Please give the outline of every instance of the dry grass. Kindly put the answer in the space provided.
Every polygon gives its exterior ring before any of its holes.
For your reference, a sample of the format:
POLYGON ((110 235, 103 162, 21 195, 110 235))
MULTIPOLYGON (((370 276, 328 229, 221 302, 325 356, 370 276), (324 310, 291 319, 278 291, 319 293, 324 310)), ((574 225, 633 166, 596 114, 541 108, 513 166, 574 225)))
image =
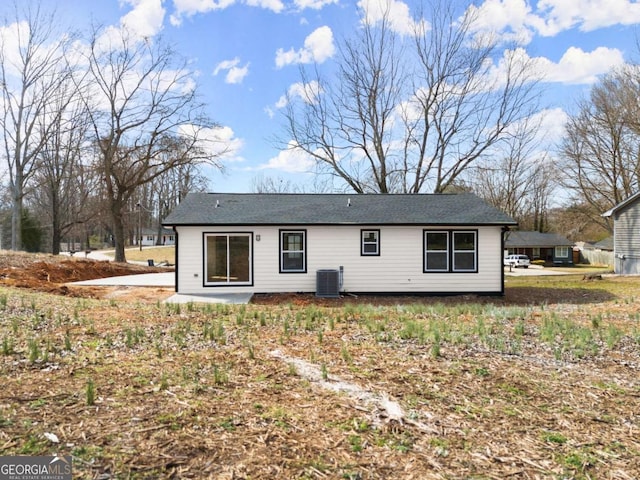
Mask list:
MULTIPOLYGON (((156 264, 164 263, 171 264, 175 262, 175 246, 154 246, 152 247, 143 247, 142 251, 138 247, 132 248, 128 248, 125 250, 125 254, 127 261, 145 262, 150 259, 153 259, 156 264)), ((113 251, 101 251, 104 255, 114 259, 115 255, 113 251)))
POLYGON ((0 450, 6 454, 46 455, 54 452, 74 455, 74 478, 204 478, 491 479, 520 478, 631 479, 640 477, 640 312, 640 278, 608 278, 592 283, 566 277, 539 277, 509 287, 506 299, 351 299, 347 302, 314 302, 310 296, 263 298, 264 304, 239 305, 165 305, 158 301, 72 298, 0 286, 0 362, 4 387, 0 392, 0 450), (524 301, 560 291, 544 301, 524 301), (60 443, 52 443, 43 434, 55 433, 60 443))

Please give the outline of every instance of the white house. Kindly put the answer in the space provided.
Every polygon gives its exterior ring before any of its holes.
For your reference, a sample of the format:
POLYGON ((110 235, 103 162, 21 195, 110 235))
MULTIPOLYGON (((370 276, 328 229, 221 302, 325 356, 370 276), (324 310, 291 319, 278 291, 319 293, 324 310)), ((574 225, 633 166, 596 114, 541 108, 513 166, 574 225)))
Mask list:
POLYGON ((164 228, 162 229, 160 237, 160 242, 158 242, 158 233, 157 229, 151 229, 143 228, 141 234, 141 242, 142 246, 148 246, 163 245, 170 246, 175 244, 175 232, 172 230, 164 228))
POLYGON ((615 274, 634 275, 640 274, 640 191, 601 215, 604 217, 612 217, 614 224, 613 246, 614 256, 614 270, 615 274))
POLYGON ((187 196, 164 220, 163 225, 174 229, 176 236, 176 291, 183 294, 232 293, 314 292, 319 295, 336 297, 338 293, 417 294, 455 294, 470 293, 500 295, 504 293, 504 271, 503 267, 504 233, 515 221, 472 194, 422 194, 412 195, 390 194, 351 195, 341 194, 247 194, 195 193, 187 196))

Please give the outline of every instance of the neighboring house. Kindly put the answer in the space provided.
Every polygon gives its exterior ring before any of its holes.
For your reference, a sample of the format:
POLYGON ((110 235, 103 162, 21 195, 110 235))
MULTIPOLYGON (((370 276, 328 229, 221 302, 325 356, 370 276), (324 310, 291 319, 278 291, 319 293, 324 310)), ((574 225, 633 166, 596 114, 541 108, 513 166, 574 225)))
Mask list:
POLYGON ((614 231, 613 239, 614 262, 614 270, 615 274, 632 275, 640 274, 640 191, 601 215, 604 217, 610 217, 613 219, 614 231))
POLYGON ((411 195, 389 194, 350 195, 340 194, 238 194, 194 193, 187 196, 164 220, 163 225, 173 227, 176 234, 176 291, 189 294, 226 293, 314 292, 323 296, 337 296, 338 293, 449 294, 469 293, 504 294, 504 271, 502 261, 503 231, 517 224, 514 220, 471 194, 421 194, 411 195))
POLYGON ((164 245, 169 246, 175 244, 175 232, 172 230, 164 228, 162 229, 159 244, 157 241, 158 237, 158 233, 157 229, 155 230, 142 228, 142 238, 141 242, 142 246, 147 246, 164 245))
POLYGON ((505 246, 508 254, 525 254, 532 260, 542 260, 549 265, 573 265, 573 243, 564 237, 560 235, 552 233, 542 233, 534 231, 511 231, 506 235, 505 246))

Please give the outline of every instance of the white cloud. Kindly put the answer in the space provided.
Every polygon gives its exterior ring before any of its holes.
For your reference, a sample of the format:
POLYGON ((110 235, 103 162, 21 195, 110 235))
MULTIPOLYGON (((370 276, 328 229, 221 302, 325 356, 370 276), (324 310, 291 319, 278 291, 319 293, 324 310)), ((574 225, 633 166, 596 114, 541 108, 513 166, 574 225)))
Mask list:
POLYGON ((237 84, 241 83, 248 73, 249 63, 248 63, 243 67, 234 67, 229 70, 225 78, 226 83, 233 84, 237 84))
POLYGON ((131 11, 122 17, 120 21, 121 25, 141 38, 149 37, 153 37, 159 33, 162 29, 164 20, 165 10, 162 5, 162 0, 126 0, 126 3, 134 7, 131 11))
POLYGON ((217 75, 222 71, 227 71, 225 78, 225 82, 231 84, 240 84, 249 72, 249 63, 239 68, 240 59, 237 57, 231 60, 226 60, 221 62, 216 66, 214 70, 213 75, 217 75))
POLYGON ((289 87, 286 95, 281 96, 279 100, 276 102, 275 107, 279 109, 286 107, 290 99, 296 98, 300 98, 306 103, 315 103, 318 96, 322 93, 322 89, 319 83, 315 80, 308 83, 296 82, 289 87))
POLYGON ((553 147, 560 142, 564 135, 566 123, 568 119, 567 113, 562 108, 555 108, 553 109, 544 109, 532 116, 532 120, 533 124, 539 124, 538 138, 540 146, 553 147))
POLYGON ((284 8, 284 4, 279 0, 246 0, 246 5, 251 6, 258 7, 270 10, 276 13, 280 13, 284 8))
MULTIPOLYGON (((363 24, 373 25, 387 18, 392 29, 398 33, 406 35, 412 35, 417 30, 418 24, 411 16, 409 8, 407 4, 398 0, 359 0, 357 6, 361 9, 363 16, 361 20, 363 24)), ((420 27, 419 31, 428 31, 427 24, 423 23, 420 27)))
POLYGON ((308 8, 310 9, 319 10, 323 8, 324 6, 332 4, 337 4, 339 0, 294 0, 294 3, 298 9, 303 10, 308 8))
POLYGON ((264 111, 270 119, 273 119, 275 117, 275 113, 273 109, 270 107, 268 106, 264 108, 264 111))
POLYGON ((98 51, 116 48, 116 50, 124 37, 131 41, 149 41, 161 32, 164 20, 165 10, 162 6, 162 0, 123 0, 123 2, 134 8, 120 19, 119 25, 110 25, 105 28, 96 42, 96 48, 98 51))
POLYGON ((177 26, 181 25, 183 16, 188 18, 199 13, 207 13, 211 11, 224 9, 236 3, 236 0, 173 0, 173 3, 175 12, 169 17, 172 25, 177 26))
MULTIPOLYGON (((171 24, 175 26, 180 26, 184 17, 188 18, 198 14, 202 14, 217 10, 225 9, 239 2, 239 0, 173 0, 174 9, 175 11, 170 17, 171 24)), ((261 8, 270 10, 276 13, 281 13, 284 9, 284 3, 280 0, 242 0, 242 2, 248 6, 261 8)))
POLYGON ((204 128, 194 125, 181 125, 178 130, 179 134, 192 138, 197 138, 201 147, 210 154, 229 161, 237 161, 242 160, 238 155, 244 144, 243 140, 235 137, 234 131, 229 126, 222 126, 210 128, 204 128))
POLYGON ((599 76, 609 72, 613 68, 622 65, 624 62, 623 54, 617 49, 602 47, 597 48, 590 52, 586 52, 579 48, 575 47, 570 47, 564 54, 558 63, 554 63, 543 57, 538 57, 534 59, 538 67, 544 75, 544 80, 548 82, 557 82, 567 84, 588 84, 596 82, 599 76))
POLYGON ((28 22, 22 21, 12 23, 6 26, 0 26, 0 48, 4 58, 3 67, 8 75, 20 76, 20 68, 19 66, 22 62, 20 54, 22 44, 21 39, 29 37, 30 28, 28 22))
POLYGON ((522 44, 529 44, 536 34, 551 37, 569 29, 578 28, 583 31, 590 31, 615 25, 632 25, 640 23, 640 3, 634 0, 539 0, 534 10, 531 2, 524 0, 485 0, 481 5, 469 7, 470 12, 477 16, 474 30, 496 32, 506 41, 516 41, 522 44))
POLYGON ((291 49, 285 52, 283 49, 278 49, 276 53, 276 65, 279 69, 289 64, 309 63, 316 62, 320 64, 335 54, 335 46, 333 42, 333 34, 329 26, 324 26, 318 28, 305 39, 303 48, 297 50, 291 49))
POLYGON ((616 49, 600 47, 590 52, 586 52, 576 47, 569 47, 557 64, 545 57, 530 57, 523 48, 517 48, 513 50, 505 50, 502 57, 490 70, 483 84, 487 86, 496 86, 503 85, 507 78, 509 66, 514 64, 523 65, 529 63, 528 71, 534 73, 535 77, 543 82, 569 84, 590 84, 596 82, 600 76, 609 72, 612 68, 620 66, 624 63, 623 53, 616 49))
POLYGON ((312 158, 301 149, 298 146, 295 142, 290 141, 288 145, 287 149, 280 151, 278 155, 272 158, 265 164, 259 166, 258 169, 261 170, 270 169, 279 170, 291 173, 303 173, 311 171, 315 164, 312 158))
POLYGON ((533 37, 532 24, 540 24, 541 20, 534 15, 532 13, 530 4, 524 0, 487 0, 479 6, 471 5, 468 10, 469 15, 474 18, 473 29, 477 32, 500 32, 501 36, 504 41, 514 41, 520 44, 526 44, 530 43, 533 37))
POLYGON ((618 24, 631 25, 640 22, 640 4, 635 0, 540 0, 537 6, 540 16, 544 18, 544 27, 539 30, 541 34, 551 36, 563 31, 577 26, 583 31, 589 31, 618 24))

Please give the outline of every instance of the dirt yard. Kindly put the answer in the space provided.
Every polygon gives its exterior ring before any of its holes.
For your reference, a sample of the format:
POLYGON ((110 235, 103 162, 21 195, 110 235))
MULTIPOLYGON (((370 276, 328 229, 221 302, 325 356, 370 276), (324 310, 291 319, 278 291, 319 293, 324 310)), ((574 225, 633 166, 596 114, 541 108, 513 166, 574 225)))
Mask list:
POLYGON ((311 295, 258 295, 250 305, 166 305, 160 301, 171 293, 160 289, 121 289, 66 286, 67 281, 161 270, 80 259, 4 254, 0 256, 0 370, 4 384, 0 392, 0 452, 6 455, 73 455, 74 479, 584 479, 639 479, 640 471, 640 279, 611 277, 585 282, 580 276, 508 279, 506 297, 347 297, 338 300, 318 299, 311 295))
MULTIPOLYGON (((96 298, 105 298, 112 294, 117 289, 110 287, 82 287, 67 285, 68 283, 101 278, 135 274, 164 272, 174 270, 161 267, 150 267, 133 264, 124 264, 107 261, 98 261, 76 257, 56 256, 43 254, 35 255, 31 254, 0 252, 0 285, 17 287, 31 290, 75 297, 96 298)), ((142 298, 149 297, 150 289, 144 289, 138 290, 129 289, 125 296, 136 298, 139 294, 142 298)), ((165 298, 170 294, 168 289, 156 289, 156 297, 165 298)))

